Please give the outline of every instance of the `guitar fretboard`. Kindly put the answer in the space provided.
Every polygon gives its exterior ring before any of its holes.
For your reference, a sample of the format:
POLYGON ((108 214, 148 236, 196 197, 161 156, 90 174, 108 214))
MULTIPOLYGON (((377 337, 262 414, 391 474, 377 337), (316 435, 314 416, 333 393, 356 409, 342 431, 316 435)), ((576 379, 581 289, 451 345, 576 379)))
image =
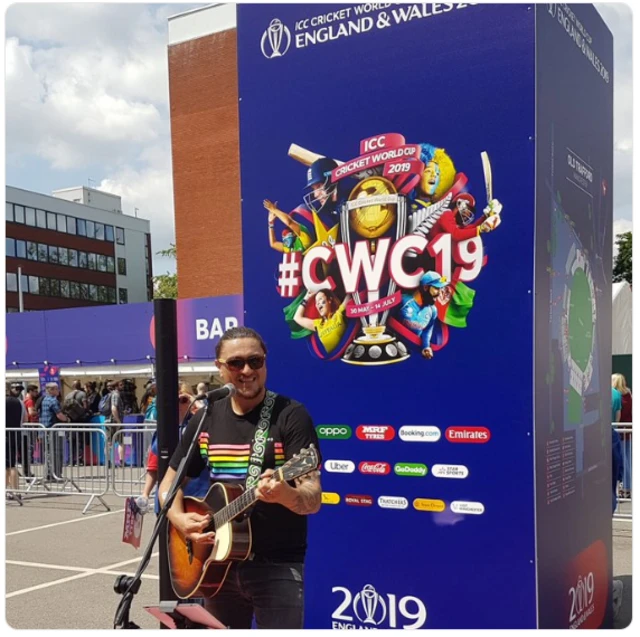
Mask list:
POLYGON ((255 486, 245 491, 228 505, 213 515, 213 523, 215 530, 231 521, 252 505, 257 499, 255 493, 255 486))

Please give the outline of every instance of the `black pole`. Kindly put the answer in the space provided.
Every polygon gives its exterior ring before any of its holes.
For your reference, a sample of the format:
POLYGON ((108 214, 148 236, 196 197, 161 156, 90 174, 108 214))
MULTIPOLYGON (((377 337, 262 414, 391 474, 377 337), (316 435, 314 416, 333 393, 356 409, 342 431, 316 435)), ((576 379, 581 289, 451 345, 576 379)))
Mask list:
MULTIPOLYGON (((156 354, 157 421, 158 449, 158 487, 168 468, 170 458, 177 446, 179 437, 178 422, 179 415, 178 406, 178 374, 177 331, 176 300, 171 299, 155 299, 154 304, 156 354)), ((160 602, 178 599, 171 586, 168 563, 167 546, 167 530, 166 519, 161 528, 159 538, 159 586, 160 602)))

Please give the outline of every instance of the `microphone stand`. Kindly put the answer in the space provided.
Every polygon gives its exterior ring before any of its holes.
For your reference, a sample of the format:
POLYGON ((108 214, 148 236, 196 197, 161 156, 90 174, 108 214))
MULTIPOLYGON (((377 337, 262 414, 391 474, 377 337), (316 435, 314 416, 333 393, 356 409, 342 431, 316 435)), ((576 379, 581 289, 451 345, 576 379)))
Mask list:
MULTIPOLYGON (((142 557, 137 570, 133 577, 122 575, 118 576, 114 585, 114 591, 122 596, 114 617, 114 629, 138 629, 141 628, 129 619, 132 601, 140 588, 142 575, 149 564, 155 542, 160 532, 162 524, 165 520, 185 476, 188 465, 196 448, 197 441, 202 430, 205 418, 210 412, 213 401, 209 401, 205 415, 201 418, 186 455, 181 461, 164 503, 157 517, 151 537, 142 557)), ((194 397, 179 427, 184 425, 192 407, 197 401, 207 398, 206 394, 194 397)))

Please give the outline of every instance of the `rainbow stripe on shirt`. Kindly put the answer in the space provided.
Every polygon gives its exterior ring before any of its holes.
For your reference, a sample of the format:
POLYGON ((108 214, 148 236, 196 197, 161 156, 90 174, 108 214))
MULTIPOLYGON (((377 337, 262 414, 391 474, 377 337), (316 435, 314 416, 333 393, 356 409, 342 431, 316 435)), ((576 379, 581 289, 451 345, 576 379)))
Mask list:
MULTIPOLYGON (((200 455, 207 461, 211 479, 216 480, 242 480, 246 477, 248 470, 251 444, 234 445, 224 444, 209 444, 209 434, 203 431, 199 438, 199 445, 200 455)), ((275 469, 283 465, 285 461, 284 449, 282 442, 272 442, 275 456, 275 469)))

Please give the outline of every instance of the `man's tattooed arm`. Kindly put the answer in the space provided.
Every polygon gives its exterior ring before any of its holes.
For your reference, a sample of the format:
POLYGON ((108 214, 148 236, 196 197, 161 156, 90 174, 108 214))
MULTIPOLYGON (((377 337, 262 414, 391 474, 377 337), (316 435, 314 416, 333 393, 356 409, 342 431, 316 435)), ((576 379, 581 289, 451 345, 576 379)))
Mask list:
POLYGON ((294 481, 296 486, 292 491, 290 502, 285 505, 292 511, 300 515, 306 515, 318 512, 321 506, 321 494, 322 492, 319 472, 315 471, 294 481))

